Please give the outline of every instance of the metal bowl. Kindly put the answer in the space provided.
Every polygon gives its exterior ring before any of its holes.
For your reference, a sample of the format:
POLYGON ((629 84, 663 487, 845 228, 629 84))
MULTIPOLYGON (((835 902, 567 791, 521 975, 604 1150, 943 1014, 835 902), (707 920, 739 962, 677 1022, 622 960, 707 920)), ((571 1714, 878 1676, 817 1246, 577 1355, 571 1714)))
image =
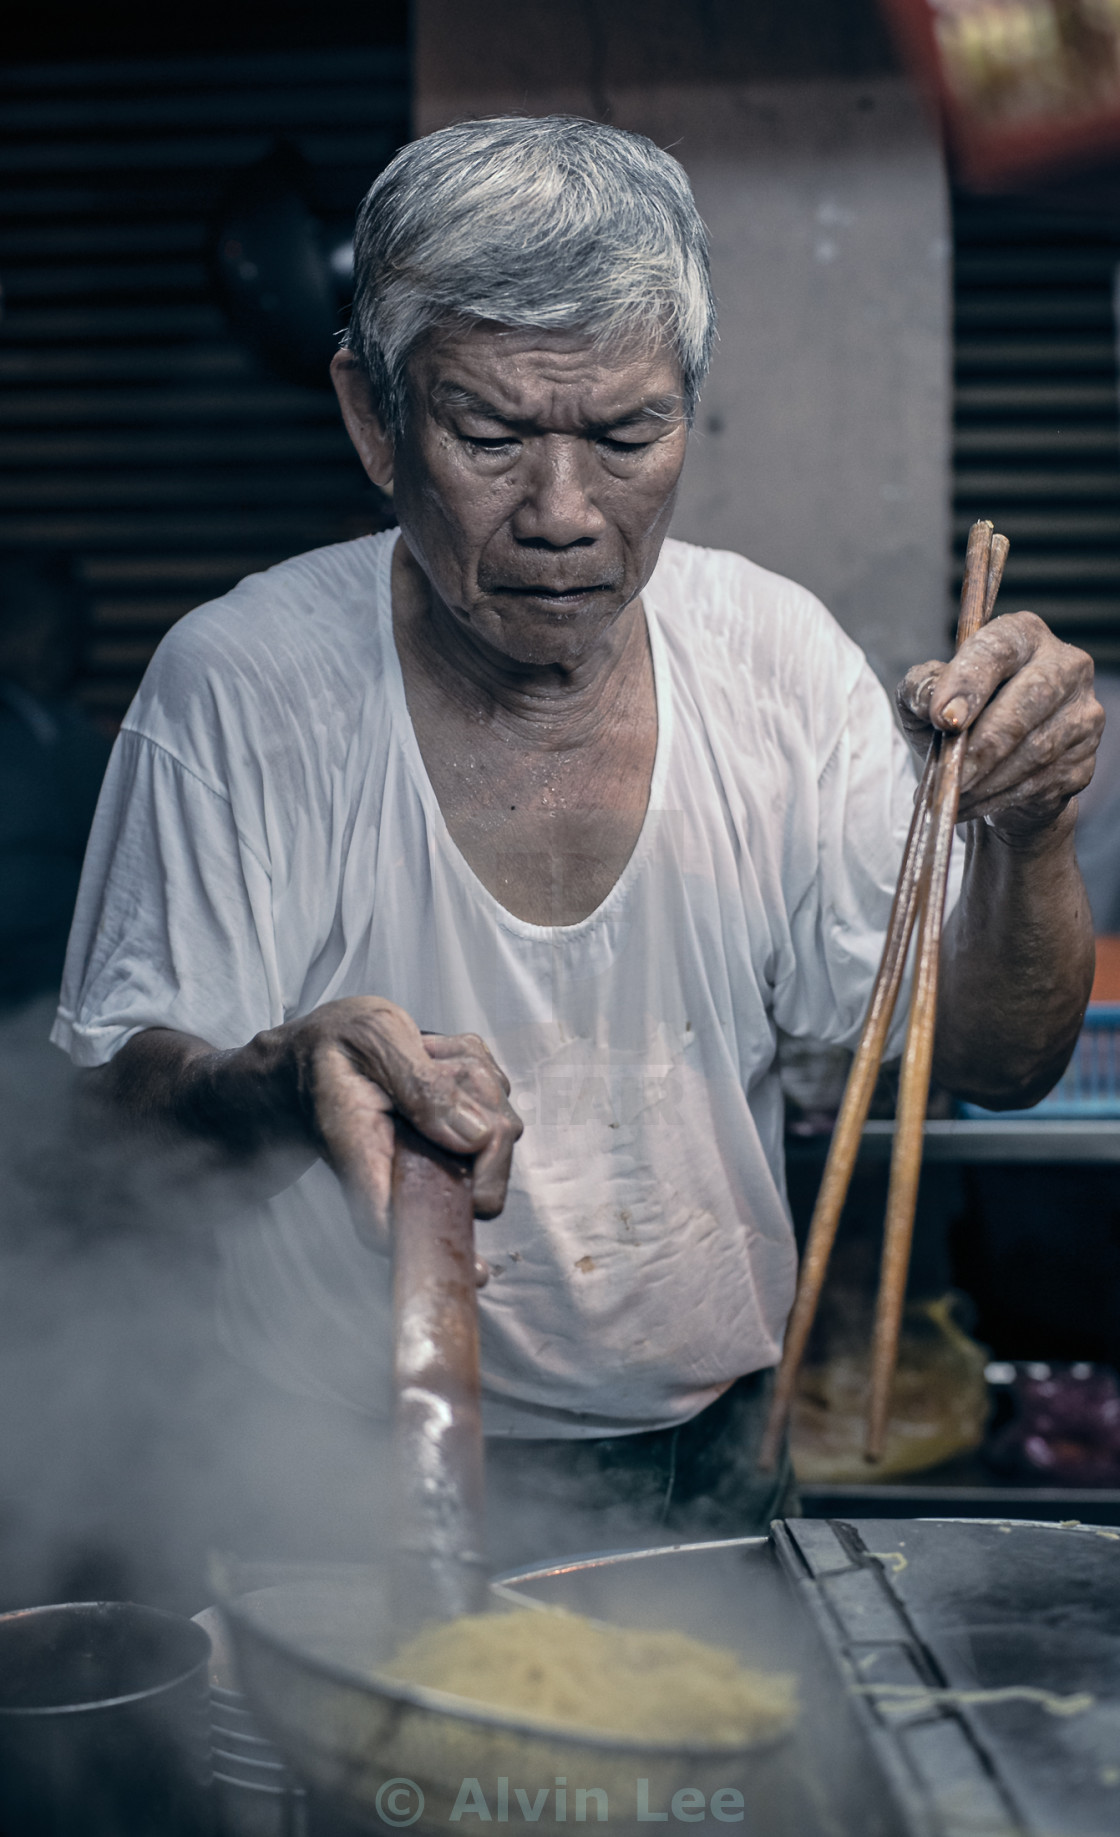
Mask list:
MULTIPOLYGON (((653 1743, 540 1725, 445 1694, 376 1676, 393 1645, 381 1575, 372 1570, 328 1571, 245 1592, 227 1591, 223 1601, 244 1689, 263 1728, 308 1787, 362 1829, 409 1826, 425 1836, 467 1816, 532 1823, 543 1837, 566 1837, 560 1826, 607 1817, 612 1832, 630 1832, 653 1820, 694 1822, 710 1816, 776 1837, 800 1837, 805 1829, 792 1731, 750 1745, 653 1743)), ((557 1603, 619 1624, 672 1627, 735 1649, 744 1662, 786 1668, 793 1662, 787 1607, 775 1614, 777 1584, 764 1538, 581 1558, 506 1577, 491 1588, 495 1607, 557 1603)))

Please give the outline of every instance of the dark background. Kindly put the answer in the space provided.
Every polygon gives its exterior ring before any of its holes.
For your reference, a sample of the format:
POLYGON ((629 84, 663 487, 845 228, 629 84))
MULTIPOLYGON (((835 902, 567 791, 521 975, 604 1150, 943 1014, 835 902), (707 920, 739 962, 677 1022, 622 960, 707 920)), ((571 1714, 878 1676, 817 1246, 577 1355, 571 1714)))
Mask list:
POLYGON ((79 0, 36 0, 36 4, 11 9, 4 22, 4 62, 178 55, 347 45, 406 46, 409 33, 408 0, 331 0, 327 5, 312 5, 306 0, 230 0, 229 4, 204 4, 174 7, 140 4, 138 0, 103 0, 94 6, 79 0))

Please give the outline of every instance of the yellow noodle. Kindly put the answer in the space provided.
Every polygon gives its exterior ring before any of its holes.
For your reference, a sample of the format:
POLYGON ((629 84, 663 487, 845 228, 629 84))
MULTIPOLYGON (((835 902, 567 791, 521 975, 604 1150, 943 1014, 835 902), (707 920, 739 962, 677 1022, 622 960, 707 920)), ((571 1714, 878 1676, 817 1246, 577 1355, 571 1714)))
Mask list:
POLYGON ((778 1734, 793 1721, 797 1709, 794 1677, 745 1669, 733 1653, 673 1631, 650 1632, 605 1626, 567 1611, 516 1611, 463 1617, 450 1623, 430 1626, 400 1648, 383 1671, 388 1677, 461 1696, 545 1724, 658 1742, 744 1745, 778 1734))

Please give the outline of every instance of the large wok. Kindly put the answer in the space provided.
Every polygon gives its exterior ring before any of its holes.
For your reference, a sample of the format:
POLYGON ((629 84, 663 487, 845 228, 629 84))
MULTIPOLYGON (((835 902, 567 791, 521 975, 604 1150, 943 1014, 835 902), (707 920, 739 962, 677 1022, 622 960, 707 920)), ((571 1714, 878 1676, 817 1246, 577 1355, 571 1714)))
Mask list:
POLYGON ((605 1795, 610 1832, 649 1831, 649 1814, 666 1813, 668 1828, 693 1819, 702 1794, 705 1828, 716 1831, 725 1821, 766 1837, 804 1837, 856 1828, 866 1837, 897 1829, 886 1810, 868 1802, 853 1757, 859 1738, 812 1633, 776 1569, 768 1539, 752 1538, 572 1559, 509 1576, 491 1584, 490 1604, 497 1612, 510 1605, 564 1606, 620 1625, 675 1628, 735 1649, 745 1663, 797 1672, 803 1713, 788 1734, 750 1747, 651 1744, 576 1732, 554 1732, 517 1717, 375 1675, 395 1642, 384 1573, 363 1568, 273 1572, 268 1587, 246 1587, 255 1575, 227 1573, 223 1605, 232 1633, 241 1682, 265 1731, 317 1797, 359 1829, 375 1832, 409 1822, 420 1835, 450 1831, 457 1799, 466 1828, 478 1827, 482 1805, 462 1783, 475 1780, 493 1820, 508 1803, 509 1821, 554 1837, 575 1820, 599 1823, 600 1799, 575 1797, 594 1788, 605 1795), (835 1820, 846 1791, 862 1793, 859 1827, 835 1820), (742 1793, 742 1818, 734 1795, 715 1804, 733 1816, 712 1821, 713 1795, 742 1793), (531 1810, 539 1816, 526 1819, 515 1795, 520 1786, 531 1810))

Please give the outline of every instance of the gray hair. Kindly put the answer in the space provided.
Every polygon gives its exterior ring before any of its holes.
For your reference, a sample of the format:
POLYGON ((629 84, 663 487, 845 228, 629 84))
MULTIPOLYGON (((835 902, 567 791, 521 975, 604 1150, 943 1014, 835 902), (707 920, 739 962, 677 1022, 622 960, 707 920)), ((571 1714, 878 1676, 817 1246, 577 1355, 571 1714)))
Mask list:
POLYGON ((490 321, 511 327, 583 331, 603 345, 643 335, 652 343, 666 336, 680 362, 686 413, 693 414, 716 335, 706 236, 685 172, 676 160, 644 137, 580 118, 556 115, 541 118, 501 117, 465 122, 441 129, 403 148, 379 176, 361 205, 356 224, 354 299, 345 344, 369 375, 386 428, 398 438, 404 424, 408 358, 437 323, 490 321))

